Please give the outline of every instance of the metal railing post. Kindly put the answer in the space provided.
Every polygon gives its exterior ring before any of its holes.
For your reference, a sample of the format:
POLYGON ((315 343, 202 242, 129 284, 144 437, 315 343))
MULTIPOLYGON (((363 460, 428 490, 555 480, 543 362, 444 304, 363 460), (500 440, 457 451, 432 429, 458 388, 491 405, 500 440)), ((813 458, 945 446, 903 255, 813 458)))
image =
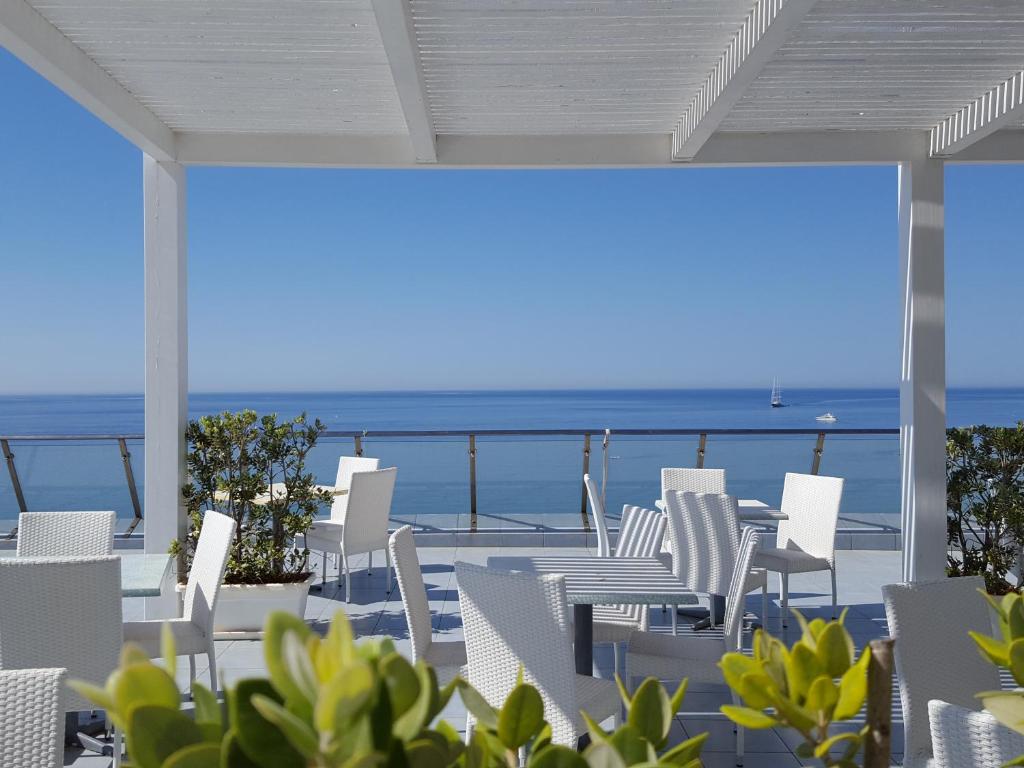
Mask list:
POLYGON ((696 463, 696 468, 701 469, 704 467, 705 454, 707 439, 707 433, 701 433, 699 436, 699 440, 696 463))
POLYGON ((134 518, 126 530, 126 536, 131 534, 142 519, 142 512, 132 466, 131 461, 131 455, 128 450, 125 438, 118 438, 118 442, 130 495, 133 508, 134 518))
POLYGON ((470 532, 477 532, 477 494, 476 471, 476 444, 475 435, 471 434, 468 436, 469 444, 469 452, 470 492, 470 532))
MULTIPOLYGON (((588 498, 586 483, 582 482, 581 514, 582 524, 585 531, 590 531, 589 519, 587 513, 587 496, 588 498)), ((583 451, 583 476, 589 474, 589 469, 591 445, 591 435, 587 432, 584 436, 583 451)))
POLYGON ((15 455, 11 452, 8 440, 4 439, 0 441, 0 446, 5 459, 20 512, 27 512, 27 507, 14 461, 15 455))
POLYGON ((601 489, 602 499, 602 506, 606 506, 606 494, 609 471, 609 455, 608 451, 610 443, 611 429, 606 429, 602 443, 602 484, 601 489))
POLYGON ((354 439, 354 449, 356 457, 362 457, 363 455, 362 440, 361 436, 355 434, 354 439))
POLYGON ((820 467, 821 457, 823 452, 826 433, 822 432, 819 432, 817 438, 811 470, 811 475, 817 475, 820 467))

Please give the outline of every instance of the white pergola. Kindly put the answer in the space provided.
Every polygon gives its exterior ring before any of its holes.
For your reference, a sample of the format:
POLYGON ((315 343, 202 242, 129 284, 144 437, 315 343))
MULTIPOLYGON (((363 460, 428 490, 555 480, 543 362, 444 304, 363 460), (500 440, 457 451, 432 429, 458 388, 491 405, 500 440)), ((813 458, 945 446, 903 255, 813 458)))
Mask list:
POLYGON ((1024 162, 1024 3, 1009 0, 108 0, 0 0, 0 43, 136 145, 144 152, 145 278, 145 502, 147 551, 163 552, 185 523, 180 505, 187 406, 186 170, 187 165, 446 168, 659 167, 897 164, 903 318, 900 380, 904 573, 907 581, 940 577, 945 565, 944 163, 1024 162))

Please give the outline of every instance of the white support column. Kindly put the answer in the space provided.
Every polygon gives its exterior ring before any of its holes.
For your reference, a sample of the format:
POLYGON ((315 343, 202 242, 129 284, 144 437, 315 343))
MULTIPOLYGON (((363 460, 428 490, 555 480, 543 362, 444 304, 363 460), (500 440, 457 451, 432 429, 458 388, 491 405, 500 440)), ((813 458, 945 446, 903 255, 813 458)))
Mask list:
MULTIPOLYGON (((186 524, 180 489, 185 479, 185 447, 184 432, 187 421, 188 381, 186 207, 185 167, 177 163, 158 161, 144 154, 145 344, 145 477, 144 500, 145 529, 144 544, 146 553, 165 553, 171 541, 184 535, 186 524)), ((165 608, 156 608, 154 597, 152 606, 147 600, 147 616, 165 608)))
POLYGON ((904 305, 900 398, 903 558, 904 581, 922 581, 944 577, 946 560, 945 383, 944 236, 944 163, 939 160, 920 158, 899 165, 899 218, 901 283, 904 305))

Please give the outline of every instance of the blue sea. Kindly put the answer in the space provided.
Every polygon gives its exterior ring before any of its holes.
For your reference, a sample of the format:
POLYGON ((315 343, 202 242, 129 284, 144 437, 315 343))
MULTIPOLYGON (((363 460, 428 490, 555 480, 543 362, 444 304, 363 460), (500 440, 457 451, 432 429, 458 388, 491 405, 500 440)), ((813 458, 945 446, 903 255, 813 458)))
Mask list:
MULTIPOLYGON (((336 430, 452 430, 593 429, 590 472, 600 478, 603 461, 601 432, 613 429, 608 451, 608 503, 610 512, 626 502, 650 506, 659 494, 659 469, 664 466, 694 466, 698 437, 615 436, 616 429, 897 428, 899 398, 894 390, 795 389, 783 391, 786 408, 772 409, 767 388, 755 390, 643 390, 193 394, 189 401, 192 416, 244 408, 289 417, 304 412, 336 430), (839 417, 835 424, 821 424, 814 417, 827 411, 839 417)), ((577 527, 581 524, 583 437, 553 437, 481 437, 477 439, 478 512, 480 528, 577 527)), ((124 520, 131 518, 131 505, 118 446, 115 441, 12 441, 10 445, 29 509, 115 509, 124 520)), ((394 521, 441 528, 468 527, 470 510, 467 438, 368 438, 363 441, 364 454, 400 468, 392 515, 394 521)), ((140 395, 0 396, 0 435, 140 434, 143 430, 143 401, 140 395)), ((726 468, 730 493, 778 504, 785 472, 810 470, 816 436, 709 436, 704 466, 726 468)), ((832 436, 826 440, 820 472, 845 477, 844 517, 899 512, 899 455, 896 435, 832 436)), ((948 424, 1013 424, 1024 417, 1024 389, 951 389, 948 394, 948 424)), ((324 484, 333 482, 338 456, 354 451, 350 438, 324 438, 311 456, 310 468, 324 484)), ((0 520, 16 519, 17 506, 7 472, 0 471, 0 520)), ((144 445, 134 440, 128 442, 141 497, 144 445)))

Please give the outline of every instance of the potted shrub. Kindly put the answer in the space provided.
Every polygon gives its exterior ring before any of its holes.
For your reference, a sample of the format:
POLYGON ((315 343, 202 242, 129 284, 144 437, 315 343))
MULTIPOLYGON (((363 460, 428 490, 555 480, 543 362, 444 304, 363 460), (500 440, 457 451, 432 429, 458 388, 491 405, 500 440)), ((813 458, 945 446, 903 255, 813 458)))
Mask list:
POLYGON ((181 490, 190 520, 188 538, 171 550, 185 560, 178 572, 186 575, 197 540, 203 512, 209 508, 230 516, 236 521, 236 532, 216 610, 216 629, 219 636, 258 636, 270 612, 280 609, 302 617, 313 576, 309 568, 309 551, 297 548, 296 538, 309 530, 321 506, 330 503, 333 495, 316 486, 313 475, 305 470, 305 459, 326 427, 318 420, 308 424, 305 414, 279 423, 275 414, 260 417, 252 410, 203 417, 188 424, 186 435, 188 443, 187 466, 189 481, 181 490))

